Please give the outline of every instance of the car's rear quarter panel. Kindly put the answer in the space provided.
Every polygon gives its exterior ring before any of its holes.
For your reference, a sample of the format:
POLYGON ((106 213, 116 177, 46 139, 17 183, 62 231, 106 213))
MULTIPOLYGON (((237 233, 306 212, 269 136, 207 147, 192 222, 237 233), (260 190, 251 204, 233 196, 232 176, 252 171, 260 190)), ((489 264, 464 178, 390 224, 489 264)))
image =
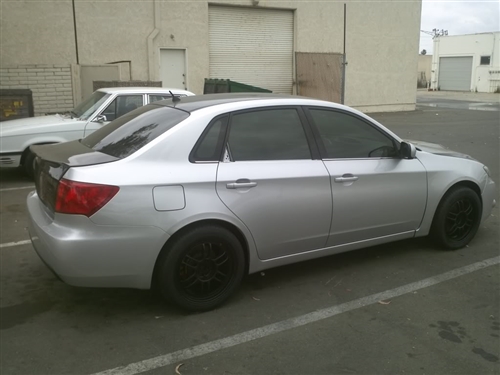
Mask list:
POLYGON ((162 246, 165 234, 160 228, 152 226, 114 225, 97 225, 88 218, 82 215, 49 214, 34 191, 28 196, 27 203, 30 214, 30 223, 29 230, 34 247, 44 261, 68 284, 77 286, 96 287, 128 287, 146 289, 150 287, 151 277, 151 263, 155 257, 157 248, 162 246))

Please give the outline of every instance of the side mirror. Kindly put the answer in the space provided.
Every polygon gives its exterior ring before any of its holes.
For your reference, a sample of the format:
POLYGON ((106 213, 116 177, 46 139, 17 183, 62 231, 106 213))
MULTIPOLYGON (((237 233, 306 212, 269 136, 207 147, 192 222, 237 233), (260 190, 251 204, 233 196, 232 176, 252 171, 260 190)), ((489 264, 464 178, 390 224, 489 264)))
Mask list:
POLYGON ((413 144, 406 142, 401 142, 399 152, 401 157, 407 159, 414 159, 416 154, 416 148, 413 144))
POLYGON ((94 122, 102 123, 107 122, 107 119, 105 115, 99 115, 95 118, 94 122))

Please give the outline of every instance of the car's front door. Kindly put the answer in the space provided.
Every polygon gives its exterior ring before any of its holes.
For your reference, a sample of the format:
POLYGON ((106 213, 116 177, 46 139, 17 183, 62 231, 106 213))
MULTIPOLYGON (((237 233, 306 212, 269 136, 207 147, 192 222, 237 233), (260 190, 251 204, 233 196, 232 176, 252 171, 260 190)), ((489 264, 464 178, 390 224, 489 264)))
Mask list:
POLYGON ((249 229, 253 236, 260 259, 269 259, 321 248, 325 246, 329 232, 332 208, 332 200, 329 175, 322 161, 312 157, 318 151, 313 148, 311 155, 312 135, 309 128, 305 128, 300 109, 287 107, 253 110, 235 113, 230 116, 226 156, 218 166, 216 189, 221 200, 249 229))
POLYGON ((426 171, 418 159, 400 159, 396 141, 374 124, 347 112, 318 108, 309 108, 306 112, 315 132, 326 166, 331 176, 333 203, 333 214, 328 246, 333 246, 373 239, 385 236, 401 235, 411 237, 420 224, 425 211, 427 196, 427 182, 426 171))

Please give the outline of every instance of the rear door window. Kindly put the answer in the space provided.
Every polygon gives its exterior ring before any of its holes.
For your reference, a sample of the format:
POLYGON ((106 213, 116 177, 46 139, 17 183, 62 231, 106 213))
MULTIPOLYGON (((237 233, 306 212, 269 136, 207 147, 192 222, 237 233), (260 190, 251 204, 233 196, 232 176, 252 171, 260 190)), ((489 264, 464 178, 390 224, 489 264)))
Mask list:
POLYGON ((189 117, 189 113, 181 110, 170 107, 160 107, 152 105, 148 105, 138 109, 115 120, 104 126, 81 140, 81 143, 94 150, 119 158, 124 158, 132 154, 168 130, 172 128, 189 117))
MULTIPOLYGON (((153 103, 154 102, 163 100, 172 99, 172 96, 169 94, 149 94, 149 103, 153 103)), ((174 96, 179 97, 184 97, 185 95, 174 94, 174 96)))

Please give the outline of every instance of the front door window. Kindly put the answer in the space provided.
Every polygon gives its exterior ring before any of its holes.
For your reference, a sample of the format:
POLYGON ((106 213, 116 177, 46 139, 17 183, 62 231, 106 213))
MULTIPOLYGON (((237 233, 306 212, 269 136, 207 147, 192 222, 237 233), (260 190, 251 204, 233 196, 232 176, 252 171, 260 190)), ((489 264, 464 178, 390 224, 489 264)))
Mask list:
POLYGON ((326 153, 325 158, 330 159, 351 159, 366 158, 389 157, 397 157, 398 153, 393 140, 371 125, 359 118, 346 113, 329 110, 317 109, 310 109, 310 114, 317 129, 326 153))
POLYGON ((139 107, 143 106, 143 95, 123 95, 115 98, 101 114, 105 116, 107 121, 112 121, 121 116, 139 107))

